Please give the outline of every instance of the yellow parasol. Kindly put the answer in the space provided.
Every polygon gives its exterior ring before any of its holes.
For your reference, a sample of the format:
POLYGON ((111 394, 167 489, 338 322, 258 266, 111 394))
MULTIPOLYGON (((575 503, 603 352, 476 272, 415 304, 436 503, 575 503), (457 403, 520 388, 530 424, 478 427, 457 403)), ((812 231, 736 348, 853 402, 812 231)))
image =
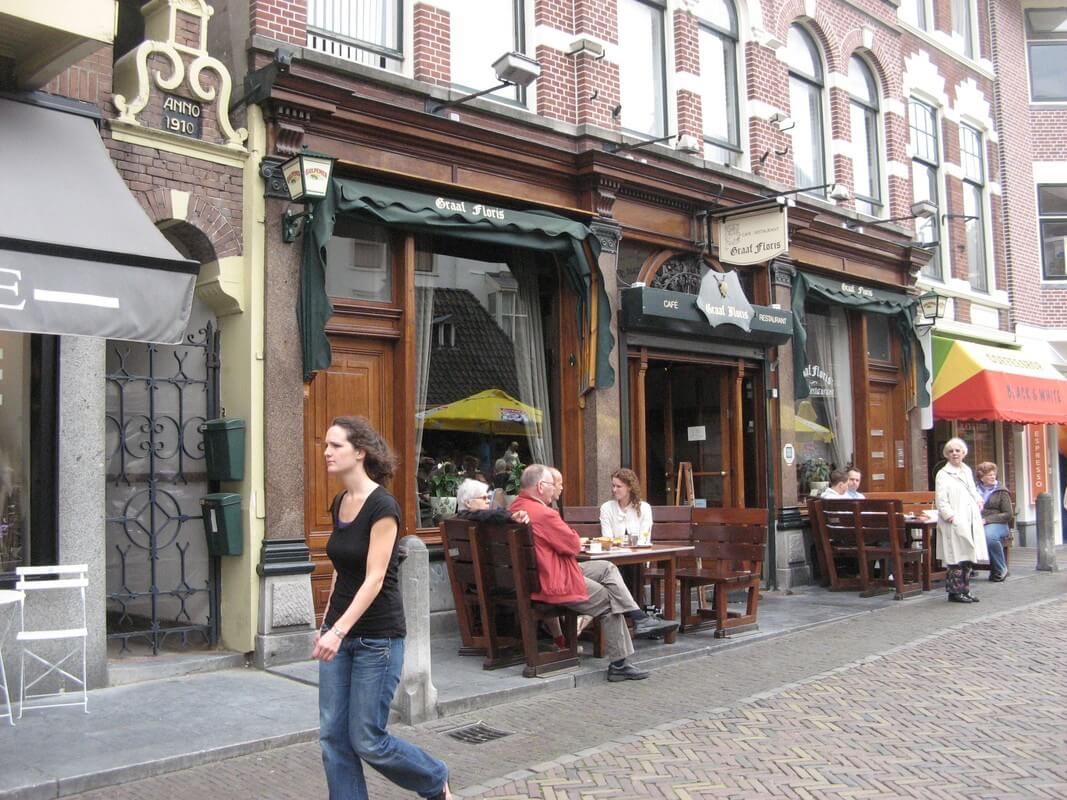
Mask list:
POLYGON ((795 416, 794 419, 796 434, 802 434, 811 435, 815 440, 830 443, 834 438, 832 431, 816 422, 807 419, 801 416, 795 416))
POLYGON ((538 409, 523 403, 500 389, 490 389, 457 401, 420 412, 415 416, 424 423, 426 430, 445 430, 521 436, 537 431, 542 421, 542 412, 538 409))

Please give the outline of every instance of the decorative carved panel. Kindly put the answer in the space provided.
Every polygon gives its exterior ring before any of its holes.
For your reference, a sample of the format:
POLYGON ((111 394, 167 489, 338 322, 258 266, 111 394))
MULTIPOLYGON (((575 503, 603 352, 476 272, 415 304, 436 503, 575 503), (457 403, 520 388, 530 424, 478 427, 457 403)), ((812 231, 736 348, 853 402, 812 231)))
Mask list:
POLYGON ((703 266, 699 257, 691 254, 685 254, 672 257, 662 265, 651 282, 651 287, 671 291, 692 294, 698 294, 702 276, 703 266))

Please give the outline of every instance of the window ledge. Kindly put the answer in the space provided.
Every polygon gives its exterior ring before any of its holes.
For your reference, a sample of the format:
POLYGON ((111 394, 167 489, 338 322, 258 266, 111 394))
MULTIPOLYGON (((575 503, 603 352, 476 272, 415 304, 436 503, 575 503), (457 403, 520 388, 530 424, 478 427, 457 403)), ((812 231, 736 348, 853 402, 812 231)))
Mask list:
MULTIPOLYGON (((947 55, 967 68, 992 81, 996 78, 995 71, 990 67, 987 59, 976 60, 968 57, 954 48, 946 41, 925 30, 919 28, 904 20, 897 19, 897 23, 901 30, 912 35, 941 52, 947 55)), ((943 33, 938 30, 934 33, 943 33)))

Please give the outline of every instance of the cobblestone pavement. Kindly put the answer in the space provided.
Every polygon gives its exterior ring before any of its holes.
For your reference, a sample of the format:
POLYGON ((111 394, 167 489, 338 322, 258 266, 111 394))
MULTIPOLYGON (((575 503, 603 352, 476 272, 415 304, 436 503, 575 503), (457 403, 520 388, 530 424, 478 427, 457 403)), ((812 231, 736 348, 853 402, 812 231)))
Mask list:
MULTIPOLYGON (((748 797, 826 798, 1067 797, 1067 600, 1067 573, 1028 575, 994 585, 978 582, 981 605, 948 604, 940 592, 893 604, 886 609, 656 670, 647 682, 611 684, 602 682, 412 727, 396 726, 391 730, 449 763, 453 786, 465 797, 573 799, 748 797), (478 721, 510 735, 475 747, 445 736, 446 731, 478 721)), ((159 798, 326 798, 318 745, 309 742, 84 793, 81 800, 155 800, 159 798)), ((407 796, 373 774, 369 776, 371 798, 386 800, 407 796)))

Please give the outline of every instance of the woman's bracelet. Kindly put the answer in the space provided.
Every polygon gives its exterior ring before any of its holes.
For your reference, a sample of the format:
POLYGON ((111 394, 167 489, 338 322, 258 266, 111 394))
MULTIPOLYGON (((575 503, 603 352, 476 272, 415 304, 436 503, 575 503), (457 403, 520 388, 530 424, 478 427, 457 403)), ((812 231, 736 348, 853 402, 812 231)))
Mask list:
POLYGON ((342 640, 346 637, 347 633, 336 626, 335 626, 330 629, 333 634, 342 640))

